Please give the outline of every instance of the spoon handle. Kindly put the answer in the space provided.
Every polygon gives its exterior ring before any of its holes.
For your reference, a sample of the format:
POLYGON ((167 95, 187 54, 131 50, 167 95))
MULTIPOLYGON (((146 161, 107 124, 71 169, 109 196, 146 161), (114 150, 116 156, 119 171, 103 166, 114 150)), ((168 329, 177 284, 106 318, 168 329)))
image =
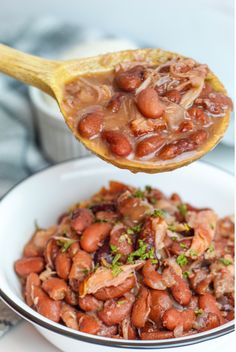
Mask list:
POLYGON ((4 73, 17 79, 23 82, 34 86, 53 96, 54 96, 52 87, 53 77, 53 73, 55 69, 59 67, 59 62, 45 59, 24 53, 14 49, 0 43, 0 72, 4 73))

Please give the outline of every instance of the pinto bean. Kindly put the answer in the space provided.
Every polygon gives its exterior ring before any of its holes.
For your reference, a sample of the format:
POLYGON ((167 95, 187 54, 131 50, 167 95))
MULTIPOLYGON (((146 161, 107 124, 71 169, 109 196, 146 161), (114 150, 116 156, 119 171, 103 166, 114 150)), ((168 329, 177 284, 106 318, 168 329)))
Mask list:
POLYGON ((56 230, 56 226, 53 226, 46 230, 40 229, 35 232, 33 236, 30 240, 25 246, 24 248, 23 255, 25 257, 42 256, 46 244, 50 238, 55 232, 56 230))
POLYGON ((101 221, 110 222, 115 222, 117 220, 118 216, 119 215, 114 212, 108 211, 100 211, 96 213, 96 219, 101 221))
POLYGON ((131 143, 127 137, 122 133, 118 131, 103 131, 102 134, 102 139, 106 141, 109 145, 109 147, 112 153, 117 156, 121 157, 125 157, 129 155, 132 151, 132 147, 131 143))
POLYGON ((138 108, 143 115, 144 117, 151 118, 158 118, 162 116, 164 111, 164 109, 159 99, 159 97, 157 91, 153 88, 147 88, 145 89, 144 89, 138 94, 137 99, 137 104, 138 108))
POLYGON ((66 252, 59 252, 56 257, 55 262, 55 266, 57 274, 59 277, 65 280, 67 280, 68 277, 70 272, 72 261, 71 263, 71 259, 68 253, 66 252))
POLYGON ((79 234, 81 234, 87 227, 91 225, 94 219, 92 212, 88 209, 84 208, 78 208, 80 209, 76 209, 72 214, 71 219, 71 227, 79 234))
POLYGON ((54 269, 54 267, 55 259, 59 251, 59 247, 58 247, 56 239, 53 238, 48 241, 44 250, 44 255, 45 261, 50 268, 53 269, 54 269))
POLYGON ((105 324, 109 326, 121 323, 121 321, 125 319, 130 313, 133 304, 135 299, 133 294, 126 294, 126 297, 122 297, 119 301, 111 300, 106 301, 102 310, 98 312, 98 316, 105 324))
POLYGON ((115 81, 119 88, 127 92, 131 92, 135 90, 135 89, 139 87, 143 79, 144 72, 144 68, 140 65, 138 65, 128 70, 123 72, 119 72, 116 74, 115 81))
POLYGON ((89 294, 84 297, 79 297, 78 302, 79 305, 81 309, 87 312, 100 310, 102 307, 103 303, 95 298, 93 295, 89 295, 89 294))
POLYGON ((149 290, 143 286, 139 289, 139 293, 138 297, 135 302, 132 309, 131 320, 134 326, 138 328, 140 328, 144 327, 149 315, 150 311, 151 300, 151 296, 149 290))
POLYGON ((79 250, 73 258, 73 262, 69 274, 69 279, 70 285, 73 290, 77 292, 78 290, 79 283, 84 279, 88 271, 89 272, 92 268, 92 259, 90 255, 86 252, 82 250, 79 250))
POLYGON ((135 153, 137 157, 143 157, 152 153, 156 151, 162 146, 164 142, 164 138, 158 135, 154 135, 146 138, 137 144, 135 153))
POLYGON ((62 300, 65 298, 66 292, 68 287, 66 283, 63 279, 55 278, 50 278, 43 282, 42 287, 52 299, 56 301, 58 300, 62 300))
POLYGON ((151 290, 151 309, 149 317, 150 319, 158 324, 161 322, 161 319, 165 311, 171 308, 172 308, 173 304, 171 299, 167 291, 159 290, 151 290))
POLYGON ((147 207, 141 203, 139 198, 137 198, 127 197, 118 203, 118 209, 122 216, 128 218, 133 222, 137 222, 141 221, 144 217, 146 213, 147 209, 147 207))
POLYGON ((189 331, 193 326, 194 321, 197 319, 193 310, 178 311, 177 309, 171 308, 166 311, 163 315, 162 322, 163 320, 163 326, 169 330, 173 330, 178 326, 183 326, 183 330, 185 331, 189 331))
POLYGON ((132 276, 128 278, 121 284, 117 286, 115 286, 105 287, 98 290, 94 295, 98 300, 100 300, 104 301, 116 298, 120 298, 121 297, 126 293, 130 291, 135 285, 136 283, 135 278, 132 274, 132 276))
POLYGON ((41 282, 38 275, 35 273, 30 273, 27 277, 26 281, 25 290, 25 299, 27 304, 31 307, 35 304, 34 303, 32 297, 33 290, 35 286, 39 287, 41 283, 41 282))
POLYGON ((69 305, 65 303, 63 303, 61 309, 60 316, 63 321, 67 327, 71 328, 75 330, 78 330, 79 327, 77 319, 77 310, 69 305))
POLYGON ((111 264, 113 259, 113 255, 111 253, 109 241, 109 238, 106 238, 102 246, 95 252, 94 257, 94 263, 97 264, 97 263, 100 264, 105 260, 107 263, 111 264))
POLYGON ((174 338, 174 333, 171 331, 163 331, 155 330, 157 331, 144 332, 146 331, 140 333, 141 340, 158 340, 165 339, 174 338))
POLYGON ((70 305, 75 306, 78 304, 78 300, 77 293, 75 293, 68 285, 67 290, 65 296, 65 302, 70 305))
POLYGON ((120 261, 125 262, 126 262, 127 258, 127 257, 133 250, 132 235, 127 234, 126 232, 126 228, 121 225, 121 228, 119 225, 114 227, 110 234, 110 246, 114 246, 117 248, 117 252, 122 255, 121 256, 120 261))
POLYGON ((111 229, 111 225, 108 223, 95 223, 91 225, 84 231, 82 236, 80 240, 80 244, 82 248, 83 249, 87 252, 90 253, 94 252, 98 249, 102 242, 109 234, 111 229))
POLYGON ((34 286, 32 297, 34 304, 38 313, 55 322, 59 322, 60 318, 61 304, 61 302, 52 300, 40 287, 36 286, 34 286))
POLYGON ((84 314, 80 317, 79 318, 79 331, 86 333, 92 334, 96 335, 100 330, 101 325, 99 321, 92 316, 89 316, 84 314))
POLYGON ((97 334, 97 335, 107 337, 111 337, 116 335, 117 333, 117 325, 109 326, 106 325, 101 322, 100 327, 100 329, 98 333, 97 334))
POLYGON ((25 277, 31 273, 39 273, 43 270, 44 266, 44 259, 41 257, 26 257, 28 258, 23 258, 16 261, 14 266, 15 268, 16 273, 21 277, 25 277))
POLYGON ((190 248, 192 241, 191 239, 184 239, 179 242, 175 241, 174 241, 170 244, 172 245, 168 247, 169 252, 174 255, 179 255, 183 252, 190 248), (181 245, 182 243, 182 247, 181 245), (183 247, 184 246, 186 247, 183 247))
POLYGON ((200 309, 207 313, 212 313, 216 314, 219 318, 220 320, 220 324, 223 324, 224 320, 220 311, 217 305, 217 302, 215 298, 212 294, 208 293, 205 293, 205 294, 199 297, 199 305, 200 309))
POLYGON ((197 121, 203 124, 207 123, 208 119, 207 115, 205 114, 203 110, 197 107, 194 106, 189 109, 188 110, 188 114, 192 119, 197 121))
POLYGON ((193 131, 192 130, 194 129, 194 125, 192 121, 184 121, 179 125, 178 132, 182 133, 187 132, 193 131))
POLYGON ((72 243, 67 251, 67 252, 72 259, 73 259, 73 258, 77 253, 80 249, 80 246, 78 241, 77 241, 73 243, 72 243))
POLYGON ((155 270, 155 265, 153 265, 151 259, 147 260, 142 270, 143 278, 143 282, 149 287, 153 289, 160 290, 164 290, 166 289, 166 285, 164 281, 163 280, 162 274, 161 274, 155 270))
POLYGON ((78 124, 77 128, 79 133, 82 137, 90 139, 97 136, 101 131, 103 126, 103 120, 104 114, 100 111, 97 111, 89 113, 88 114, 81 118, 81 119, 78 124))
POLYGON ((183 278, 178 275, 174 273, 173 274, 175 280, 175 284, 170 288, 173 296, 176 301, 180 304, 184 306, 188 305, 189 304, 192 297, 192 293, 187 282, 183 278))
POLYGON ((200 329, 199 332, 206 331, 210 330, 217 327, 221 325, 221 323, 220 319, 218 315, 214 313, 208 313, 207 316, 205 324, 205 326, 200 329))
POLYGON ((118 112, 121 106, 123 98, 124 98, 124 94, 120 93, 115 93, 111 99, 109 101, 107 105, 107 109, 113 112, 114 113, 118 112))
POLYGON ((164 96, 168 98, 168 100, 174 103, 179 104, 181 100, 181 96, 180 92, 174 89, 172 90, 170 90, 165 93, 164 96))

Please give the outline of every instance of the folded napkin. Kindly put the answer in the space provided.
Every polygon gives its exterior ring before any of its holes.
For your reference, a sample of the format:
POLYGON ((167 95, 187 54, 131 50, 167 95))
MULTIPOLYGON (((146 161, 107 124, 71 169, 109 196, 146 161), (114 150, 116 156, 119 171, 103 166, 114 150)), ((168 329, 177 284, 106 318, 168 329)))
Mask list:
MULTIPOLYGON (((15 184, 26 177, 43 168, 49 165, 49 163, 40 152, 37 143, 37 137, 35 134, 33 112, 29 99, 27 87, 19 82, 0 74, 0 198, 15 184)), ((10 29, 2 36, 0 32, 0 42, 18 49, 34 54, 50 58, 55 58, 61 54, 65 49, 84 42, 104 38, 104 35, 99 30, 82 28, 75 25, 65 23, 53 18, 43 18, 38 20, 25 23, 21 28, 18 28, 16 32, 8 32, 12 30, 10 29)), ((12 326, 16 324, 20 318, 16 315, 0 301, 0 337, 12 326)))

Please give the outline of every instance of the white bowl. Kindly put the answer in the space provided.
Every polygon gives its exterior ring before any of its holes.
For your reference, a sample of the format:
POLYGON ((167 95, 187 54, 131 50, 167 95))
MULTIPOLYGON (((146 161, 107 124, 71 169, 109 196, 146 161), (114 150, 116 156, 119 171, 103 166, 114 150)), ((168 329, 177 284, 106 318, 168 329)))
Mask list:
MULTIPOLYGON (((156 348, 167 348, 167 351, 179 351, 190 351, 187 345, 191 345, 191 352, 198 351, 200 347, 205 351, 220 351, 232 337, 233 323, 231 322, 215 329, 188 337, 156 341, 133 341, 105 338, 86 334, 75 331, 53 322, 35 312, 24 301, 21 294, 21 287, 20 282, 13 269, 14 262, 21 256, 23 247, 33 232, 35 219, 43 227, 49 226, 55 222, 59 214, 63 213, 71 204, 87 198, 96 192, 110 180, 118 180, 132 185, 141 186, 148 184, 155 186, 167 193, 177 192, 188 202, 200 207, 213 207, 222 216, 233 213, 234 194, 234 179, 232 175, 202 162, 196 162, 187 167, 163 174, 151 175, 139 173, 135 175, 127 171, 121 170, 94 158, 67 162, 51 167, 32 176, 15 187, 3 198, 0 204, 0 256, 1 260, 0 273, 0 295, 6 303, 25 319, 29 321, 50 341, 63 351, 74 352, 80 350, 93 352, 106 351, 111 351, 112 347, 141 349, 156 348), (201 342, 201 346, 194 345, 201 342)), ((118 350, 114 348, 114 352, 118 350)))

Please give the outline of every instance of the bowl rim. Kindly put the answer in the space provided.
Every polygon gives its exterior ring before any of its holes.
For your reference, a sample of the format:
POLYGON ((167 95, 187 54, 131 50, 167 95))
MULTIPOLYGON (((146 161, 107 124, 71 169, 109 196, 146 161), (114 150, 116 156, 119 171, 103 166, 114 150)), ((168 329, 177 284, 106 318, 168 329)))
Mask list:
MULTIPOLYGON (((211 330, 193 335, 173 339, 153 340, 127 340, 104 337, 80 332, 66 327, 58 323, 55 323, 37 313, 31 308, 27 306, 28 310, 16 303, 4 293, 4 289, 0 288, 0 298, 11 308, 18 314, 29 322, 34 324, 51 332, 60 334, 61 335, 85 342, 118 348, 123 348, 140 349, 147 348, 151 349, 157 347, 163 349, 171 347, 181 347, 199 343, 229 334, 234 331, 234 321, 229 322, 211 330)), ((52 165, 48 166, 28 177, 27 177, 16 184, 1 198, 1 202, 16 188, 30 179, 37 176, 42 173, 47 173, 48 170, 62 166, 65 164, 87 162, 92 163, 98 159, 94 157, 85 157, 80 159, 75 158, 52 165)), ((218 170, 233 178, 234 174, 230 172, 205 161, 201 160, 196 162, 204 164, 208 167, 218 170)), ((21 299, 23 304, 26 303, 21 299)))

